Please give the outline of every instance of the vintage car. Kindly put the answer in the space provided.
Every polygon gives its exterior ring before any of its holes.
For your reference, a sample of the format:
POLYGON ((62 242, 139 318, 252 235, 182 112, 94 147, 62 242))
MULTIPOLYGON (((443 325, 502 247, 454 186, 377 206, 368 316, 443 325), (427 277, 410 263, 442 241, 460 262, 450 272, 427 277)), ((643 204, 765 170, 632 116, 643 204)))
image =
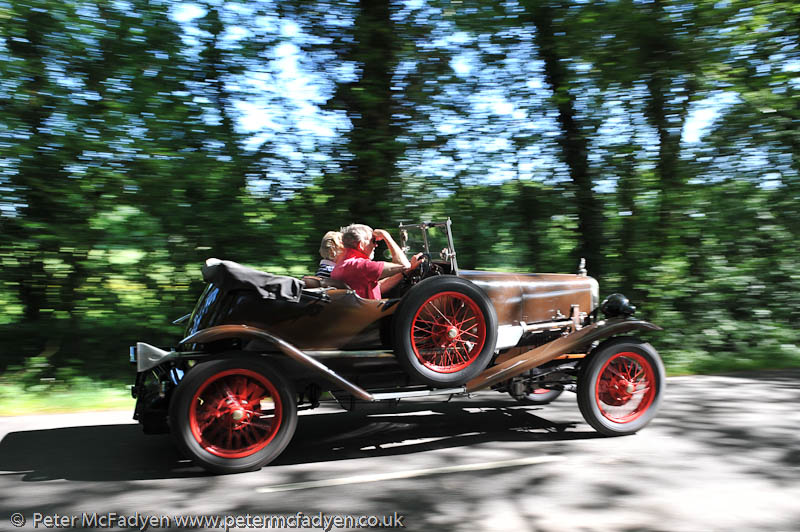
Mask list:
POLYGON ((131 349, 131 360, 138 368, 132 394, 137 400, 134 416, 148 433, 170 432, 179 448, 197 464, 213 472, 228 473, 257 469, 277 457, 290 442, 296 427, 298 407, 312 408, 329 398, 349 410, 397 403, 401 399, 462 395, 492 389, 529 404, 546 404, 565 390, 576 391, 580 413, 593 428, 605 435, 632 434, 646 425, 656 413, 665 385, 665 370, 656 350, 646 342, 624 334, 633 331, 661 330, 656 325, 632 317, 635 308, 619 293, 600 301, 598 284, 581 265, 577 274, 527 274, 466 270, 458 267, 451 225, 449 221, 399 226, 404 252, 423 252, 421 265, 381 300, 364 299, 340 282, 313 277, 297 278, 272 275, 231 262, 208 259, 202 273, 207 285, 187 321, 185 335, 174 350, 164 350, 141 342, 131 349))

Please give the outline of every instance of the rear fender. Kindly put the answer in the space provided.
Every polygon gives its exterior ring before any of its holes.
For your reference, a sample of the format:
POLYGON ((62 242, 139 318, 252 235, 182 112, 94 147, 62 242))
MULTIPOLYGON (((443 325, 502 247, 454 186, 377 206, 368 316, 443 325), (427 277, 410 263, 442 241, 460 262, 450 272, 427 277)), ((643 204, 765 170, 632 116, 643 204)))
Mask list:
POLYGON ((313 370, 323 377, 346 390, 354 396, 362 400, 373 401, 372 397, 361 388, 351 383, 320 362, 300 350, 288 342, 261 329, 244 325, 220 325, 198 331, 182 340, 180 345, 195 344, 205 344, 229 338, 246 338, 257 339, 271 343, 287 356, 313 370))
POLYGON ((225 339, 248 338, 254 339, 256 338, 263 339, 263 335, 266 334, 271 338, 275 337, 258 328, 245 325, 220 325, 203 329, 192 334, 180 341, 180 345, 184 346, 192 344, 207 344, 225 339))

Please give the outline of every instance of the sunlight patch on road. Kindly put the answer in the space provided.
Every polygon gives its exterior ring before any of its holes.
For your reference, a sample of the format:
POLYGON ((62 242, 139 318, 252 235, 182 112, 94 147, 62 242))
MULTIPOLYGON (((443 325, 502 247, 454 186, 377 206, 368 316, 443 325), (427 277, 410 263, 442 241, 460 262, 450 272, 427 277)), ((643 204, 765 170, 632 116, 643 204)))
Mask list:
POLYGON ((365 447, 361 448, 362 451, 376 449, 374 450, 405 446, 416 445, 438 441, 443 440, 450 438, 451 437, 447 436, 443 437, 424 438, 412 440, 405 440, 400 442, 384 443, 377 445, 372 445, 365 447))
POLYGON ((431 410, 423 410, 425 411, 403 412, 398 412, 371 414, 367 417, 373 418, 384 417, 415 417, 435 415, 445 415, 444 413, 431 410))
POLYGON ((378 474, 371 474, 296 483, 261 487, 255 490, 259 493, 271 493, 328 487, 357 484, 415 478, 444 474, 515 467, 563 461, 564 457, 553 455, 545 455, 525 458, 450 466, 402 471, 378 474))
MULTIPOLYGON (((441 437, 421 438, 420 439, 406 440, 398 442, 384 443, 376 445, 371 445, 361 448, 362 451, 375 449, 376 450, 398 447, 419 445, 444 440, 449 440, 454 438, 451 436, 445 436, 441 437)), ((463 437, 480 435, 480 432, 475 432, 471 433, 467 433, 458 435, 458 439, 463 437)))

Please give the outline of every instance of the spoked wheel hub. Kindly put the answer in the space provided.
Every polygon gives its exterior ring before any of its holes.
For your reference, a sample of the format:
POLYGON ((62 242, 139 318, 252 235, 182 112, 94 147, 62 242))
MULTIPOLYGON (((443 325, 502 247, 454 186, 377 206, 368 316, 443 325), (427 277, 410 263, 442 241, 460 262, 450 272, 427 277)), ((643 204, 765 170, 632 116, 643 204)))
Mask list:
POLYGON ((640 354, 632 352, 620 352, 611 357, 600 371, 597 384, 595 398, 599 409, 603 416, 616 423, 626 423, 634 420, 644 413, 653 401, 655 394, 655 376, 652 366, 640 354))
POLYGON ((494 354, 498 330, 496 312, 490 299, 481 288, 467 280, 453 275, 444 274, 427 278, 414 285, 399 303, 393 318, 392 343, 396 357, 413 381, 438 388, 462 385, 476 376, 488 366, 494 354))
POLYGON ((282 406, 279 394, 271 382, 263 375, 249 369, 235 369, 222 372, 211 376, 198 388, 191 403, 189 414, 191 432, 197 442, 210 453, 223 458, 238 458, 252 455, 267 446, 274 437, 280 426, 282 418, 282 406))
POLYGON ((415 356, 427 368, 440 373, 451 373, 456 372, 470 365, 482 351, 486 337, 486 328, 483 315, 477 304, 467 295, 456 292, 442 292, 429 298, 420 306, 413 319, 411 330, 411 343, 415 356))

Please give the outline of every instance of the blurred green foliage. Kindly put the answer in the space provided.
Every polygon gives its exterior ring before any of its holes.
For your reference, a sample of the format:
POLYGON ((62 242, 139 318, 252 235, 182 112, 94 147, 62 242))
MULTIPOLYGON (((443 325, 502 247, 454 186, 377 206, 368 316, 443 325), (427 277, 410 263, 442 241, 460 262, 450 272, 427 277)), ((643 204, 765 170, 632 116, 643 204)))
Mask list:
POLYGON ((56 393, 100 380, 128 381, 127 346, 138 340, 168 347, 183 332, 169 321, 190 311, 201 288, 200 265, 210 255, 298 277, 316 268, 318 240, 325 231, 357 220, 389 228, 402 221, 452 217, 461 266, 524 271, 573 271, 584 256, 605 294, 623 290, 640 308, 640 314, 667 329, 652 339, 673 372, 800 365, 797 253, 800 195, 800 8, 794 1, 688 2, 684 0, 546 1, 269 1, 233 2, 0 0, 0 401, 24 391, 56 393), (698 130, 692 118, 710 110, 717 119, 698 130))

